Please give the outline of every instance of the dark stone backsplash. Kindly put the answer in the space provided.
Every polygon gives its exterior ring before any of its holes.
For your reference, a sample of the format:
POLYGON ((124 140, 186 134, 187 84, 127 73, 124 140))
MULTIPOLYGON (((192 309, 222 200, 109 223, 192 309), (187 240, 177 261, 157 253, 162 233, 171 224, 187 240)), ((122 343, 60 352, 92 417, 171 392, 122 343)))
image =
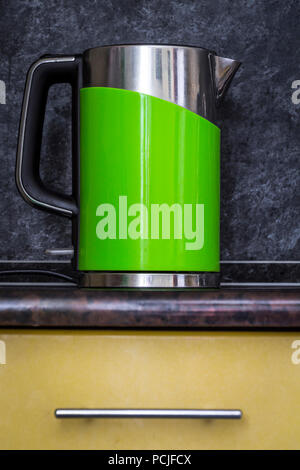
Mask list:
MULTIPOLYGON (((80 52, 87 48, 103 44, 152 42, 161 43, 178 43, 202 46, 216 50, 218 54, 241 60, 243 64, 236 76, 220 110, 220 122, 222 126, 221 205, 221 243, 222 259, 281 260, 297 260, 300 256, 300 232, 299 221, 300 197, 299 146, 300 142, 299 121, 300 106, 292 103, 292 82, 300 78, 300 44, 299 25, 300 3, 295 1, 245 1, 240 0, 180 1, 176 0, 128 1, 33 0, 0 0, 0 79, 6 82, 6 105, 0 104, 0 259, 39 260, 50 258, 45 253, 45 249, 69 247, 71 243, 71 228, 68 220, 33 209, 22 200, 15 187, 14 172, 18 125, 26 73, 31 63, 42 54, 80 52)), ((46 183, 54 189, 70 192, 71 170, 70 143, 70 91, 67 85, 58 85, 51 90, 47 112, 42 155, 42 174, 46 183)))

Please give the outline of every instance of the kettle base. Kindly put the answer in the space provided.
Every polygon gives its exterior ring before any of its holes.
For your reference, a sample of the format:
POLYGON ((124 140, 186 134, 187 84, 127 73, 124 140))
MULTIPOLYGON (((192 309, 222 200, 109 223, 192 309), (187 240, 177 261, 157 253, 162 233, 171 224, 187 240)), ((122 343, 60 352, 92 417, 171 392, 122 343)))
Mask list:
POLYGON ((82 271, 79 283, 80 287, 122 288, 138 288, 145 289, 152 288, 159 289, 163 288, 166 289, 173 288, 177 289, 194 288, 218 288, 220 272, 136 272, 96 271, 82 271))

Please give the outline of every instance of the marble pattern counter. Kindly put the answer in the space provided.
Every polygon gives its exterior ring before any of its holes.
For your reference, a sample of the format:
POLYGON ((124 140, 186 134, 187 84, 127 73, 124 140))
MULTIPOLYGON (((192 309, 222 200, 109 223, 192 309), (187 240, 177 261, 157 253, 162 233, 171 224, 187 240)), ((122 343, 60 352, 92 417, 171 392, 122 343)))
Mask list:
POLYGON ((0 327, 29 328, 147 328, 164 328, 245 329, 300 329, 300 291, 295 289, 250 290, 244 289, 228 289, 193 291, 139 291, 84 289, 65 287, 0 287, 0 327))

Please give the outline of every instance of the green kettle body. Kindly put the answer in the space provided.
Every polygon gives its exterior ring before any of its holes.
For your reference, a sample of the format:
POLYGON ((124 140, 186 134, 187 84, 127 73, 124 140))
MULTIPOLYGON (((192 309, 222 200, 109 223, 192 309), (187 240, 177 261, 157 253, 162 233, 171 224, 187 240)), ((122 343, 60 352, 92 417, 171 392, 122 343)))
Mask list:
POLYGON ((33 64, 28 72, 20 128, 16 170, 17 185, 24 199, 34 206, 70 217, 73 225, 74 264, 81 276, 81 285, 88 287, 167 288, 217 287, 220 268, 219 257, 220 229, 220 130, 216 123, 217 104, 223 96, 240 62, 219 57, 213 52, 205 49, 185 46, 149 45, 117 45, 89 49, 81 55, 67 56, 45 56, 33 64), (50 85, 59 82, 70 82, 73 89, 73 193, 71 197, 55 193, 44 187, 38 173, 43 118, 45 109, 45 93, 50 85))
POLYGON ((187 109, 155 97, 135 92, 110 88, 81 88, 80 185, 80 212, 79 269, 85 271, 105 271, 109 270, 124 271, 219 271, 219 161, 220 131, 218 127, 187 109))

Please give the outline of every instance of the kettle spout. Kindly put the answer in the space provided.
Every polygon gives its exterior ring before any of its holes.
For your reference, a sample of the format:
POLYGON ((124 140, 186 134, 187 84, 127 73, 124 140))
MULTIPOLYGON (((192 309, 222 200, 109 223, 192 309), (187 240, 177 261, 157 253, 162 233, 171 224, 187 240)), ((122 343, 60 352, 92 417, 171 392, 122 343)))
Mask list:
POLYGON ((210 55, 214 79, 216 92, 216 98, 217 104, 223 98, 236 72, 241 64, 241 62, 227 58, 220 57, 215 55, 210 55))

